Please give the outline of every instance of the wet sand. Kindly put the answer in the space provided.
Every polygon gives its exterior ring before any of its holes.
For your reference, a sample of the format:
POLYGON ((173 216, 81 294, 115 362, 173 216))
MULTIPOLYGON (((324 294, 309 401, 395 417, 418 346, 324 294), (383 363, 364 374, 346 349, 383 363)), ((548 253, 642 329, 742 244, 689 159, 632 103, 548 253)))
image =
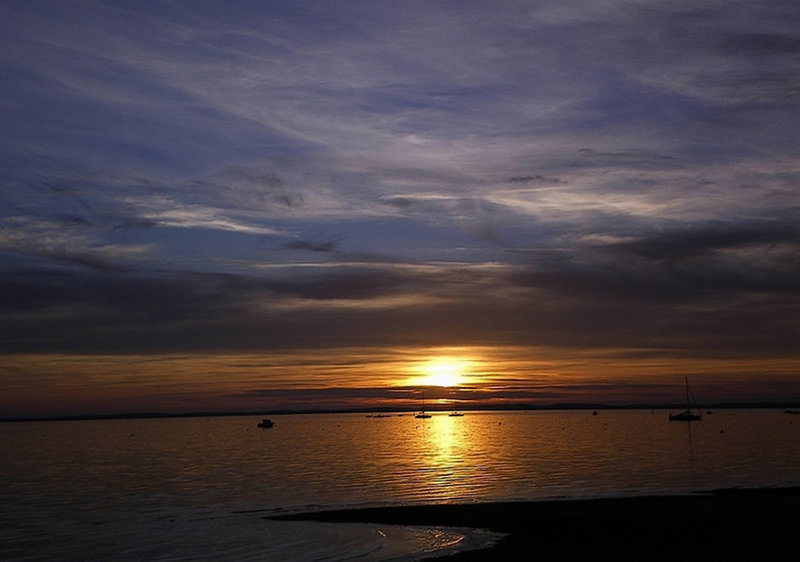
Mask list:
POLYGON ((507 534, 498 543, 488 549, 463 552, 439 559, 451 562, 482 560, 618 560, 663 560, 692 559, 733 561, 738 560, 800 560, 800 487, 794 488, 749 490, 725 490, 686 496, 656 496, 601 499, 389 507, 333 511, 280 516, 275 519, 467 527, 484 529, 507 534))

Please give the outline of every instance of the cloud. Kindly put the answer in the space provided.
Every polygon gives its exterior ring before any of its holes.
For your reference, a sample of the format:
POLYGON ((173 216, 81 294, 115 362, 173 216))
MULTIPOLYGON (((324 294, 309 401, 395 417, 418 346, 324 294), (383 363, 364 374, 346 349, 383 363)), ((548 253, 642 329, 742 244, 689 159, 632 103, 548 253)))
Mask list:
POLYGON ((677 353, 786 353, 794 348, 793 333, 797 311, 791 295, 796 295, 798 269, 788 261, 781 268, 750 273, 744 261, 703 266, 688 259, 683 265, 655 260, 534 262, 527 266, 448 264, 416 266, 369 263, 341 265, 337 268, 310 266, 302 276, 292 269, 272 270, 268 277, 229 274, 167 273, 153 274, 97 270, 67 271, 20 269, 3 274, 5 323, 15 326, 15 334, 4 341, 8 351, 44 347, 65 351, 140 351, 258 350, 313 346, 396 345, 524 345, 671 348, 677 353))
POLYGON ((329 240, 321 242, 313 242, 302 240, 287 243, 283 246, 288 249, 299 250, 306 250, 316 252, 330 252, 334 250, 336 246, 336 240, 329 240))
POLYGON ((0 9, 0 72, 4 77, 4 137, 0 144, 0 235, 2 302, 3 349, 129 352, 269 349, 364 345, 539 345, 572 350, 590 348, 670 349, 676 355, 790 355, 797 329, 798 241, 800 115, 794 109, 800 74, 796 5, 788 2, 632 2, 602 1, 479 4, 313 3, 306 9, 290 2, 243 8, 228 4, 6 3, 0 9))
POLYGON ((629 252, 653 260, 686 260, 713 253, 726 252, 730 253, 740 249, 771 247, 797 251, 800 247, 800 228, 797 223, 779 220, 775 221, 737 224, 719 222, 662 233, 651 238, 617 244, 615 249, 629 252))

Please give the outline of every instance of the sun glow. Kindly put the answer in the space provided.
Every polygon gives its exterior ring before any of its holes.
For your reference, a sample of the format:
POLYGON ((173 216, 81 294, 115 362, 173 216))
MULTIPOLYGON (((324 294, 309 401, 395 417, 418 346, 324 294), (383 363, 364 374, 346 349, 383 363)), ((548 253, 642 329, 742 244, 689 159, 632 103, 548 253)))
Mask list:
POLYGON ((462 385, 465 383, 465 377, 470 367, 470 363, 468 360, 446 357, 432 358, 420 365, 419 369, 420 375, 417 379, 417 384, 428 386, 451 387, 462 385))

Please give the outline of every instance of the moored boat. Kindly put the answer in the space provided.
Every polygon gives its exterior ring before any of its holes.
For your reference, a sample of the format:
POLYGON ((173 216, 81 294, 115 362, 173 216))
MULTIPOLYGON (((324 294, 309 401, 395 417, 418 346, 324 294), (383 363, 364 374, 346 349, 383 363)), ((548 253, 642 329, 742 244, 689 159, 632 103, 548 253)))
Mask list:
POLYGON ((693 412, 688 410, 682 412, 669 414, 669 419, 675 421, 696 421, 702 419, 702 414, 693 412))
POLYGON ((693 394, 690 389, 687 376, 685 380, 686 404, 686 410, 676 413, 669 413, 669 421, 698 421, 702 419, 702 413, 692 410, 691 405, 694 400, 693 394))
POLYGON ((413 416, 417 419, 427 419, 431 418, 431 414, 427 413, 425 410, 425 399, 424 394, 423 392, 421 399, 422 406, 419 412, 418 412, 413 416))

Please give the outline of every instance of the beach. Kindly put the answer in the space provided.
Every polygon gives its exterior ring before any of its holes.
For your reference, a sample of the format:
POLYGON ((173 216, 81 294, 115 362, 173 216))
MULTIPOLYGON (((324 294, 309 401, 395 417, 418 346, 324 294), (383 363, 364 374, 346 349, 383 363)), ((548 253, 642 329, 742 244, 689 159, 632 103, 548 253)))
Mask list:
POLYGON ((478 528, 506 534, 488 549, 460 552, 440 559, 451 561, 496 560, 520 560, 535 557, 541 560, 674 560, 680 558, 695 558, 705 560, 763 560, 796 559, 800 550, 800 487, 786 488, 722 490, 699 494, 667 496, 642 496, 594 499, 562 499, 541 501, 401 506, 342 510, 286 515, 275 519, 478 528))

